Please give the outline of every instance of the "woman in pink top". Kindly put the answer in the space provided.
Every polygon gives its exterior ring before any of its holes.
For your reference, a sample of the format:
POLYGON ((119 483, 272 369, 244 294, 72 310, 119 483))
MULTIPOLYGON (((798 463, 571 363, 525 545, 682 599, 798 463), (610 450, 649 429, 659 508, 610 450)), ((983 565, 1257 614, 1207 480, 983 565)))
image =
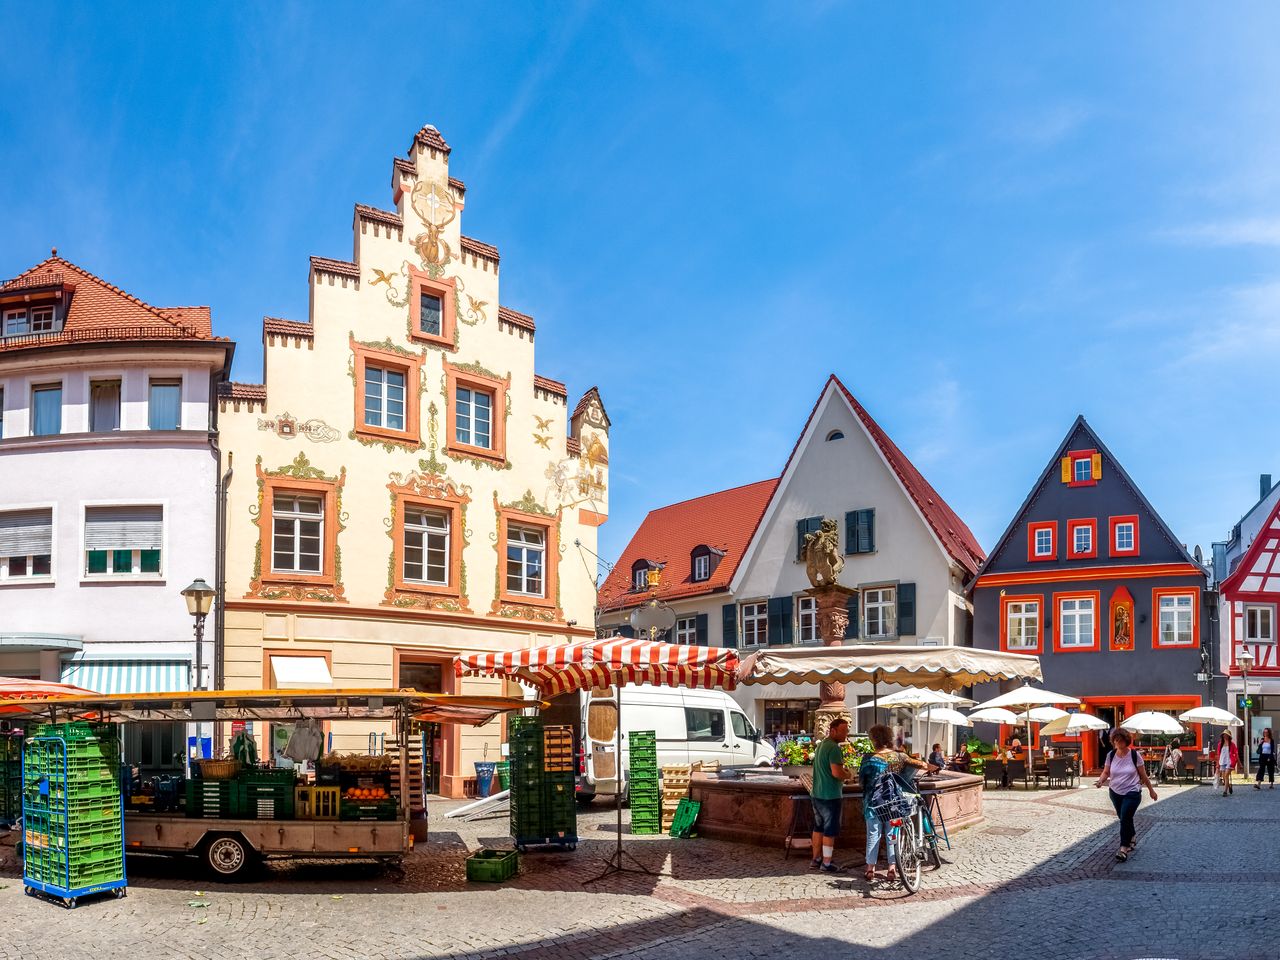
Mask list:
POLYGON ((1120 821, 1120 848, 1116 855, 1117 861, 1125 861, 1136 846, 1134 817, 1140 804, 1142 787, 1146 786, 1152 801, 1158 800, 1157 793, 1147 775, 1144 763, 1137 750, 1133 748, 1133 737, 1127 730, 1117 729, 1111 733, 1112 751, 1108 754, 1102 774, 1095 783, 1095 788, 1110 783, 1110 797, 1120 821))
POLYGON ((1229 731, 1223 730, 1220 735, 1217 754, 1217 763, 1219 775, 1223 788, 1223 797, 1233 794, 1233 790, 1231 777, 1238 763, 1238 750, 1229 731))

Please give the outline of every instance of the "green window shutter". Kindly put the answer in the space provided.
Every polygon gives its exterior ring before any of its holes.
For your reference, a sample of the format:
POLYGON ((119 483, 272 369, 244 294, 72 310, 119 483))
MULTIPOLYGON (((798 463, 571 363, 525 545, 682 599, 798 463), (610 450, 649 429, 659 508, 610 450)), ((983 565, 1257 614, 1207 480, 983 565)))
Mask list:
POLYGON ((796 557, 797 561, 803 561, 804 557, 804 552, 805 536, 811 532, 816 532, 821 528, 822 517, 809 517, 797 521, 797 542, 796 557))
POLYGON ((845 554, 850 555, 858 552, 857 546, 858 540, 858 521, 859 511, 849 511, 845 513, 845 554))
POLYGON ((737 605, 732 603, 722 605, 722 646, 728 648, 737 648, 738 644, 737 633, 737 605))
POLYGON ((897 632, 899 636, 912 636, 916 634, 916 583, 900 583, 898 587, 897 600, 898 612, 897 616, 898 622, 897 632))
POLYGON ((858 535, 858 553, 875 553, 875 509, 871 508, 858 511, 857 531, 858 535))
POLYGON ((860 594, 856 592, 847 597, 846 605, 849 616, 849 622, 845 632, 845 639, 857 639, 859 636, 859 622, 860 594))
POLYGON ((708 639, 708 614, 697 614, 695 618, 695 632, 696 644, 702 646, 707 645, 708 639))
POLYGON ((768 622, 767 644, 772 645, 791 644, 793 637, 792 623, 793 605, 793 597, 787 596, 770 598, 768 602, 768 622))

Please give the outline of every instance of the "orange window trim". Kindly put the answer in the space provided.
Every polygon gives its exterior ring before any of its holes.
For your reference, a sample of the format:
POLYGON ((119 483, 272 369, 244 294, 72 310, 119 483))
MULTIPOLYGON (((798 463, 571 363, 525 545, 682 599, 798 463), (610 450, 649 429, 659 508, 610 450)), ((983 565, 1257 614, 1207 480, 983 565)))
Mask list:
POLYGON ((1095 486, 1098 481, 1097 471, 1093 467, 1100 459, 1097 449, 1067 451, 1067 457, 1070 462, 1071 472, 1069 481, 1067 485, 1071 487, 1095 486), (1090 464, 1090 475, 1088 480, 1075 480, 1075 464, 1081 460, 1087 460, 1090 464))
POLYGON ((339 519, 337 509, 338 489, 343 480, 301 479, 263 474, 259 466, 259 478, 262 483, 262 502, 257 519, 261 546, 261 568, 258 584, 324 586, 342 592, 336 581, 336 560, 339 519), (274 550, 273 533, 273 504, 276 493, 299 495, 321 496, 323 503, 323 542, 320 574, 273 571, 274 550))
POLYGON ((510 378, 500 378, 464 369, 446 361, 444 365, 446 376, 446 434, 445 451, 450 454, 477 458, 505 465, 506 461, 506 417, 510 378), (491 448, 482 447, 460 443, 456 440, 456 423, 457 391, 459 386, 488 393, 493 397, 491 412, 491 448))
POLYGON ((1152 588, 1151 630, 1153 649, 1164 649, 1185 650, 1198 649, 1200 644, 1200 617, 1199 613, 1200 593, 1199 588, 1152 588), (1192 641, 1186 644, 1172 643, 1161 643, 1160 638, 1160 601, 1162 597, 1190 596, 1192 600, 1192 641))
POLYGON ((1028 523, 1028 562, 1045 562, 1057 560, 1057 521, 1040 521, 1028 523), (1051 550, 1049 554, 1043 555, 1037 555, 1035 550, 1036 532, 1048 529, 1051 534, 1051 550))
POLYGON ((421 446, 420 427, 420 389, 423 358, 362 345, 351 338, 350 343, 354 358, 353 364, 355 374, 354 425, 356 436, 368 439, 403 444, 416 448, 421 446), (405 375, 405 430, 396 430, 364 424, 364 401, 366 370, 369 365, 397 370, 405 375))
POLYGON ((389 604, 406 595, 427 595, 460 600, 460 612, 469 612, 466 598, 462 593, 462 563, 465 544, 465 509, 471 498, 463 491, 459 491, 453 483, 438 477, 413 474, 405 484, 387 484, 394 498, 392 530, 393 556, 392 587, 387 591, 386 600, 389 604), (448 583, 443 585, 406 580, 404 576, 404 521, 406 510, 411 507, 420 507, 445 513, 449 519, 448 583))
POLYGON ((1068 559, 1087 559, 1096 558, 1098 554, 1097 535, 1097 520, 1092 518, 1082 518, 1080 519, 1069 519, 1066 523, 1066 543, 1068 559), (1083 552, 1076 552, 1075 547, 1075 530, 1087 526, 1091 531, 1090 540, 1091 550, 1083 552))
POLYGON ((1052 570, 1036 570, 982 575, 974 585, 979 587, 1020 586, 1051 582, 1079 582, 1095 580, 1130 579, 1182 576, 1204 577, 1204 571, 1194 565, 1186 563, 1168 563, 1144 565, 1115 565, 1092 567, 1059 568, 1052 570))
POLYGON ((531 606, 556 610, 557 619, 563 619, 557 605, 559 546, 559 518, 525 512, 510 508, 498 507, 498 596, 495 607, 507 604, 531 606), (541 597, 509 592, 507 588, 507 543, 510 524, 541 528, 545 534, 543 593, 541 597))
POLYGON ((451 351, 456 349, 456 290, 454 278, 433 279, 423 271, 410 267, 411 280, 410 317, 409 336, 412 341, 443 347, 451 351), (421 296, 424 292, 438 296, 441 301, 441 335, 436 335, 421 331, 421 296))
POLYGON ((1055 592, 1052 596, 1054 623, 1053 624, 1053 649, 1055 653, 1099 652, 1100 648, 1100 634, 1102 614, 1099 591, 1079 591, 1077 592, 1055 592), (1094 612, 1093 623, 1093 641, 1091 646, 1073 646, 1063 647, 1060 642, 1062 613, 1061 608, 1061 601, 1071 599, 1092 599, 1094 612))
POLYGON ((1009 652, 1036 654, 1042 653, 1043 647, 1044 621, 1044 596, 1040 594, 1029 594, 1025 595, 1001 595, 1000 600, 1000 618, 999 635, 1000 651, 1009 652), (1038 611, 1036 638, 1035 646, 1031 648, 1023 648, 1011 649, 1008 643, 1008 606, 1013 603, 1029 603, 1036 602, 1038 611))
POLYGON ((1138 515, 1122 515, 1109 517, 1109 556, 1114 557, 1125 557, 1138 556, 1140 552, 1138 515), (1115 547, 1117 526, 1130 522, 1133 526, 1133 548, 1129 550, 1119 550, 1115 547))

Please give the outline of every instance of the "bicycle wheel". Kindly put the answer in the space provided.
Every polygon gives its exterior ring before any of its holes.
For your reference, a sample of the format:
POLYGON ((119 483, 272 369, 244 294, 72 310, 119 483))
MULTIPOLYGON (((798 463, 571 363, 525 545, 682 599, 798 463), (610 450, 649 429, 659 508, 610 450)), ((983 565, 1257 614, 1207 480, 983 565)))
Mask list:
POLYGON ((923 854, 920 845, 920 838, 915 829, 916 825, 912 819, 907 819, 898 831, 896 857, 900 880, 904 888, 911 894, 919 890, 921 882, 921 869, 923 854))
POLYGON ((927 859, 932 865, 934 869, 941 869, 942 866, 938 838, 933 822, 927 811, 922 810, 920 814, 921 834, 923 838, 924 851, 927 859))

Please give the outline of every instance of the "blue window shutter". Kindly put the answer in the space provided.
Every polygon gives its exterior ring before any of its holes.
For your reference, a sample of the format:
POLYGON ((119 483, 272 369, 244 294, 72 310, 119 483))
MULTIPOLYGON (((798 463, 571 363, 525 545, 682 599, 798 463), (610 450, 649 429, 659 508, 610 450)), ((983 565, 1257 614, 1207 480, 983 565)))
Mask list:
POLYGON ((768 602, 768 623, 767 644, 772 645, 791 644, 793 635, 792 625, 793 597, 787 596, 770 598, 768 602))
POLYGON ((811 532, 816 532, 821 528, 822 517, 809 517, 797 521, 797 542, 796 557, 797 561, 803 561, 804 557, 804 551, 805 535, 811 532))
POLYGON ((857 553, 858 536, 857 532, 859 511, 847 511, 845 515, 845 554, 848 555, 857 553))
POLYGON ((696 644, 702 646, 707 645, 708 639, 708 614, 697 614, 695 618, 695 636, 696 644))
POLYGON ((897 601, 898 609, 898 636, 911 636, 916 634, 916 583, 900 583, 898 587, 897 601))
POLYGON ((738 644, 737 633, 737 605, 732 603, 722 605, 722 645, 727 648, 737 648, 738 644))
POLYGON ((875 553, 875 509, 871 508, 858 511, 857 531, 858 535, 858 553, 875 553))
POLYGON ((859 620, 860 594, 856 592, 847 597, 846 605, 849 616, 849 622, 845 632, 845 639, 857 639, 859 635, 859 620))

